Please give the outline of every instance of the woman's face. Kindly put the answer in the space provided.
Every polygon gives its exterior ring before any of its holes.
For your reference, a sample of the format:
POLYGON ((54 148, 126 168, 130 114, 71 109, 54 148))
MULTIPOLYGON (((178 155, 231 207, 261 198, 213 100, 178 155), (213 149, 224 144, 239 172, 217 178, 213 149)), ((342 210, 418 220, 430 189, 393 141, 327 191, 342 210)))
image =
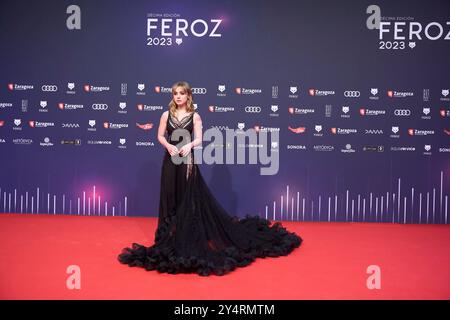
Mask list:
POLYGON ((178 87, 175 90, 174 94, 173 92, 173 98, 177 106, 182 106, 186 104, 188 99, 188 94, 186 90, 182 87, 178 87))

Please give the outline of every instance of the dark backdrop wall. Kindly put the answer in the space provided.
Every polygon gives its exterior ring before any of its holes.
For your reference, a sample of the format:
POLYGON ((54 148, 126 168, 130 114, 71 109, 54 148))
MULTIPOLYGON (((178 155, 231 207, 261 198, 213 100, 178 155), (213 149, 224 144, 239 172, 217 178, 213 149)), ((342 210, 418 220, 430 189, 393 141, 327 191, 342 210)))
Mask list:
MULTIPOLYGON (((214 193, 231 215, 257 214, 276 220, 355 221, 414 223, 447 223, 450 176, 449 146, 450 114, 450 18, 450 3, 445 1, 248 1, 2 1, 0 5, 0 212, 43 214, 156 216, 158 211, 160 174, 163 150, 156 137, 160 117, 170 101, 169 89, 176 80, 187 80, 195 89, 194 99, 205 130, 215 127, 221 130, 242 128, 279 133, 279 143, 270 144, 273 159, 279 158, 279 169, 275 175, 260 175, 261 164, 200 164, 202 173, 214 193)), ((259 146, 248 143, 248 151, 259 146)))

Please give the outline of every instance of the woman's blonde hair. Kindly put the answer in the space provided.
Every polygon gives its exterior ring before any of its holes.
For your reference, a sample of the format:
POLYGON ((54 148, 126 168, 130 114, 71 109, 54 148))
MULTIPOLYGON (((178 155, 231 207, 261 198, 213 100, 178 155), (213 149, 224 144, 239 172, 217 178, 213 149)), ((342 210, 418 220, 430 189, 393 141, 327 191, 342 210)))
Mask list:
POLYGON ((177 108, 176 102, 174 101, 173 96, 176 90, 176 88, 181 87, 186 92, 188 96, 187 101, 187 109, 186 107, 187 112, 194 112, 195 109, 194 109, 191 86, 187 82, 183 81, 180 81, 175 83, 172 87, 172 98, 169 104, 169 111, 172 116, 175 116, 177 108))

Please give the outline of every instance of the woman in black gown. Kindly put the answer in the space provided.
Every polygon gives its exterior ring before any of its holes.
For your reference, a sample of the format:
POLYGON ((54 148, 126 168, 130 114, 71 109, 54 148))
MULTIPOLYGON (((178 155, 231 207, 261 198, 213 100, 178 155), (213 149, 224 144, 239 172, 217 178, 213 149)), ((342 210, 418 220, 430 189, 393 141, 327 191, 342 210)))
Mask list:
POLYGON ((279 223, 273 223, 257 216, 248 216, 240 219, 227 213, 209 190, 195 162, 191 148, 202 144, 202 127, 200 115, 194 111, 191 88, 187 82, 177 82, 172 88, 172 100, 169 105, 169 111, 165 111, 161 117, 158 133, 158 140, 166 149, 162 166, 158 225, 155 235, 155 244, 149 247, 133 243, 131 248, 124 248, 118 258, 121 263, 166 273, 196 273, 203 276, 212 274, 223 275, 239 267, 246 266, 257 258, 272 257, 287 255, 302 243, 302 239, 294 233, 289 232, 279 223), (192 133, 196 139, 191 141, 192 133))

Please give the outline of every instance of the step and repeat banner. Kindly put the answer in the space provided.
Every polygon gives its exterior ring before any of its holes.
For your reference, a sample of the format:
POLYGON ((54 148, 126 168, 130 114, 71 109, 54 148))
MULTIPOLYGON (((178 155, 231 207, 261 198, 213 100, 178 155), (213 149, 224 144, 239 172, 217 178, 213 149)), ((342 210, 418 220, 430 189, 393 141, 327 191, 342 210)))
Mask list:
POLYGON ((450 179, 450 2, 446 1, 215 1, 2 1, 0 5, 0 213, 85 215, 90 216, 157 216, 162 162, 164 150, 156 138, 160 115, 169 107, 172 84, 181 80, 189 82, 193 88, 195 106, 203 120, 204 140, 199 155, 215 150, 213 163, 204 156, 199 166, 208 185, 230 215, 255 215, 277 220, 312 221, 353 221, 407 223, 448 223, 450 179), (235 144, 226 133, 239 132, 245 139, 235 144), (247 157, 238 159, 237 154, 243 150, 247 157))

